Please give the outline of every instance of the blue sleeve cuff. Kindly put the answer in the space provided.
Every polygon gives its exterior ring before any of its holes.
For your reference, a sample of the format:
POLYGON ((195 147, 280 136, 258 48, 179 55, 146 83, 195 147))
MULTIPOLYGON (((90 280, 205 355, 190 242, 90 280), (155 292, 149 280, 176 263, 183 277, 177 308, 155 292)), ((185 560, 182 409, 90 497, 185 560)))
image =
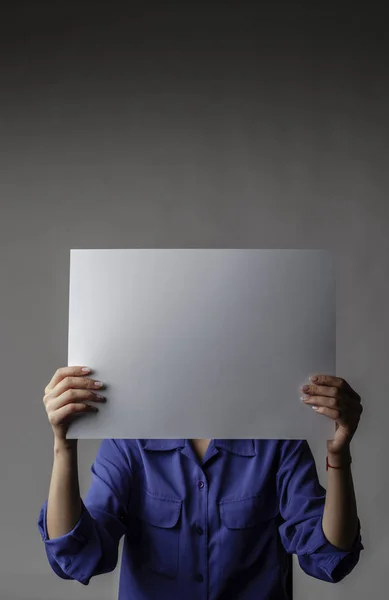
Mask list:
POLYGON ((348 550, 339 549, 329 542, 325 536, 322 525, 322 518, 319 518, 312 535, 312 544, 308 552, 308 554, 325 573, 330 581, 337 582, 344 578, 347 574, 351 572, 359 560, 360 551, 364 549, 361 539, 361 525, 358 518, 358 527, 355 539, 352 547, 348 550))
MULTIPOLYGON (((68 571, 72 563, 68 556, 76 556, 92 536, 93 524, 93 519, 81 499, 82 510, 78 521, 70 532, 57 538, 49 539, 47 531, 47 507, 48 501, 46 500, 40 511, 38 522, 38 528, 46 548, 46 552, 52 567, 58 575, 66 579, 69 578, 68 571), (57 565, 62 570, 58 572, 57 565)), ((87 584, 87 580, 81 582, 87 584)))
POLYGON ((358 524, 357 533, 353 544, 351 548, 347 551, 342 550, 331 544, 327 539, 324 533, 323 528, 322 521, 322 517, 320 517, 312 533, 312 542, 309 548, 308 553, 310 554, 318 551, 330 553, 335 554, 348 554, 355 551, 364 549, 361 540, 361 525, 358 517, 358 524))

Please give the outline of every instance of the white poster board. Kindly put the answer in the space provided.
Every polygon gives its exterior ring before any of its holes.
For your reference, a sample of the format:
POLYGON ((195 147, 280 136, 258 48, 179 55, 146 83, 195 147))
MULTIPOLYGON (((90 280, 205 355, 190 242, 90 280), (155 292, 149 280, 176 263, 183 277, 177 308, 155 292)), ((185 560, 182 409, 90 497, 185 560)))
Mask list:
POLYGON ((313 373, 335 374, 335 282, 331 254, 325 250, 221 249, 71 249, 68 365, 88 365, 95 370, 92 377, 106 383, 107 404, 98 404, 99 412, 76 417, 68 430, 68 438, 96 439, 111 438, 214 438, 331 439, 334 433, 334 422, 300 402, 301 388, 313 373))

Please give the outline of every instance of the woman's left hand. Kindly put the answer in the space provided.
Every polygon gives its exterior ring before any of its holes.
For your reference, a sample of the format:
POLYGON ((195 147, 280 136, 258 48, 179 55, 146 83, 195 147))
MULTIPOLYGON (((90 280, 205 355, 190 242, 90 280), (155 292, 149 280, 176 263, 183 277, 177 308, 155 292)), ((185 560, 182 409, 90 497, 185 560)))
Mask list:
POLYGON ((350 448, 350 443, 357 429, 363 409, 361 402, 361 398, 344 379, 338 377, 327 375, 318 374, 310 377, 311 384, 302 387, 301 390, 305 394, 302 399, 308 405, 315 407, 316 412, 326 416, 334 420, 336 429, 334 439, 327 441, 327 449, 330 454, 340 454, 349 452, 350 448), (314 381, 314 377, 317 377, 317 381, 314 381))

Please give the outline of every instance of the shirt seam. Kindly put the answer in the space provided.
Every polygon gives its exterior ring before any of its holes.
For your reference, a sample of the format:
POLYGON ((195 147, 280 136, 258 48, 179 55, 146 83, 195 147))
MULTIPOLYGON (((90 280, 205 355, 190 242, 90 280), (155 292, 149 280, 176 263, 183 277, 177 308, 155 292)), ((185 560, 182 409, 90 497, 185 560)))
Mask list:
POLYGON ((118 443, 117 443, 115 439, 112 439, 112 441, 122 456, 125 460, 128 465, 131 475, 133 475, 133 471, 127 456, 126 455, 120 447, 118 443))

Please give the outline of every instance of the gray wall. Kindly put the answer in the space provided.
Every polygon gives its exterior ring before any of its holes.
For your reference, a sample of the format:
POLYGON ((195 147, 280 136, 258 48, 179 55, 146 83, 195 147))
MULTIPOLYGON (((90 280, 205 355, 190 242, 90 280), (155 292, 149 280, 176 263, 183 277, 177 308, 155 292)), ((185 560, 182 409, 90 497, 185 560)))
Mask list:
MULTIPOLYGON (((1 18, 0 202, 1 284, 1 368, 2 396, 0 471, 0 600, 116 599, 118 572, 93 579, 88 587, 59 579, 50 571, 36 524, 40 507, 47 496, 52 464, 52 436, 42 402, 44 388, 57 367, 67 365, 69 248, 193 247, 330 248, 336 257, 337 291, 337 372, 361 394, 365 410, 353 444, 353 470, 365 549, 356 570, 339 585, 322 584, 295 568, 295 598, 350 599, 379 598, 387 582, 389 523, 387 516, 388 472, 388 377, 389 227, 387 142, 388 128, 388 57, 384 17, 374 8, 357 15, 341 5, 305 10, 295 4, 258 9, 236 2, 234 8, 211 10, 209 3, 181 3, 181 7, 153 9, 150 3, 68 3, 12 3, 1 18)), ((90 467, 100 442, 80 442, 80 472, 82 495, 90 485, 90 467)), ((321 481, 326 485, 324 440, 313 448, 321 481)), ((92 295, 105 283, 96 282, 92 295)))

